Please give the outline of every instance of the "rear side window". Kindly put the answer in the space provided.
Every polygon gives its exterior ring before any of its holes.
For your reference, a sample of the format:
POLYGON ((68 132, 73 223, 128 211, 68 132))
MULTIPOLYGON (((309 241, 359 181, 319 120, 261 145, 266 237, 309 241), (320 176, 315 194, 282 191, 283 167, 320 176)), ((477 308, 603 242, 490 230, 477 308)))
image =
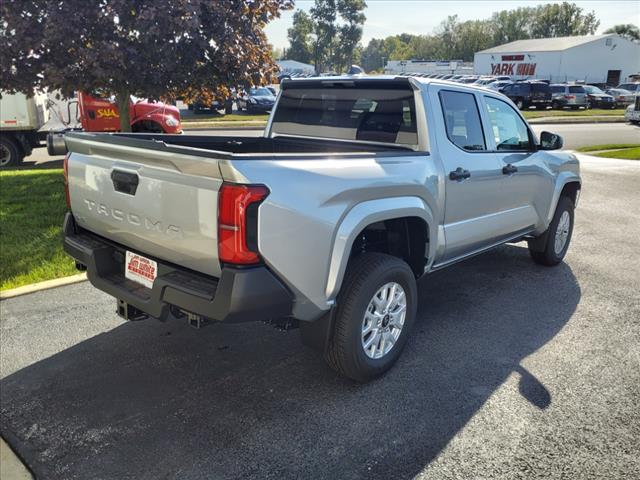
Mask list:
POLYGON ((417 146, 418 142, 414 96, 412 89, 384 89, 344 87, 338 86, 323 88, 290 88, 283 91, 272 122, 272 133, 344 140, 355 140, 388 143, 410 146, 417 146))
POLYGON ((569 93, 582 93, 582 94, 586 93, 584 87, 580 86, 570 86, 569 89, 569 93))
POLYGON ((481 151, 486 150, 486 146, 480 117, 476 101, 474 95, 469 93, 448 91, 441 91, 439 95, 444 115, 446 129, 449 140, 460 148, 467 151, 481 151))

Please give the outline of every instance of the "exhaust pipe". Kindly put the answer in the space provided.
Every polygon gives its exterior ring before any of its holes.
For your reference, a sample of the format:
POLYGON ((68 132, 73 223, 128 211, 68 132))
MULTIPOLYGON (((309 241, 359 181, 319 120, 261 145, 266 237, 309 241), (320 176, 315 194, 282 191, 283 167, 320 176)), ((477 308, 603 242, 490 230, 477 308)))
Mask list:
POLYGON ((68 150, 67 149, 64 135, 64 132, 49 132, 47 136, 47 151, 50 156, 61 156, 66 154, 68 150))

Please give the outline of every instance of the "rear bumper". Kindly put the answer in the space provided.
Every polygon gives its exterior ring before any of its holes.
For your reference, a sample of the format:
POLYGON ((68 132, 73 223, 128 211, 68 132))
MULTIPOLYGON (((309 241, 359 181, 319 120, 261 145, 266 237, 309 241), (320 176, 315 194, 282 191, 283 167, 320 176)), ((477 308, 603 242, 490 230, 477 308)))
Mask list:
POLYGON ((164 320, 171 315, 172 307, 218 321, 234 322, 266 320, 290 315, 292 306, 292 296, 280 281, 264 266, 245 268, 223 267, 220 279, 211 277, 158 260, 158 275, 151 290, 124 277, 124 257, 126 248, 77 227, 72 214, 67 212, 64 222, 64 250, 77 261, 86 266, 88 279, 97 288, 153 317, 164 320))

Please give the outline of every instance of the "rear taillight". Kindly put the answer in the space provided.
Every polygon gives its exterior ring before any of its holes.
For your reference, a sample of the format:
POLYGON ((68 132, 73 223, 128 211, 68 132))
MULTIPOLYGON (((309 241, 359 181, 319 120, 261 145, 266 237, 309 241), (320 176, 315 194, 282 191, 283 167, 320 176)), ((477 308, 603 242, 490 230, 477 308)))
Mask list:
POLYGON ((68 163, 70 155, 70 153, 67 153, 64 158, 63 162, 64 184, 66 202, 68 209, 71 209, 69 190, 68 173, 68 163))
POLYGON ((259 203, 267 197, 269 190, 263 185, 243 185, 223 183, 219 192, 218 207, 218 250, 220 262, 238 264, 253 264, 260 261, 257 245, 257 210, 259 203))
POLYGON ((568 100, 573 100, 577 97, 574 95, 565 95, 564 98, 568 100))

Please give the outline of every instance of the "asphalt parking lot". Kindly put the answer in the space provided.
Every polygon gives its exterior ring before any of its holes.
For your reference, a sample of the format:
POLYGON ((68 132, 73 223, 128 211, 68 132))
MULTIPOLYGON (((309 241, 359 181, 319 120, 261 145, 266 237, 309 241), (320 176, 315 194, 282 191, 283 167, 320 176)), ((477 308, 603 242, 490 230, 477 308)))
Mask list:
POLYGON ((432 275, 421 281, 419 315, 414 334, 398 364, 386 377, 367 385, 357 385, 336 375, 315 353, 299 344, 297 331, 281 332, 265 324, 214 325, 196 331, 181 321, 123 323, 115 314, 115 301, 84 283, 1 301, 0 432, 40 479, 225 479, 229 478, 408 479, 560 478, 629 479, 640 476, 640 262, 638 252, 640 233, 640 162, 597 159, 582 161, 584 182, 571 249, 564 264, 551 269, 533 264, 522 244, 510 245, 432 275))

